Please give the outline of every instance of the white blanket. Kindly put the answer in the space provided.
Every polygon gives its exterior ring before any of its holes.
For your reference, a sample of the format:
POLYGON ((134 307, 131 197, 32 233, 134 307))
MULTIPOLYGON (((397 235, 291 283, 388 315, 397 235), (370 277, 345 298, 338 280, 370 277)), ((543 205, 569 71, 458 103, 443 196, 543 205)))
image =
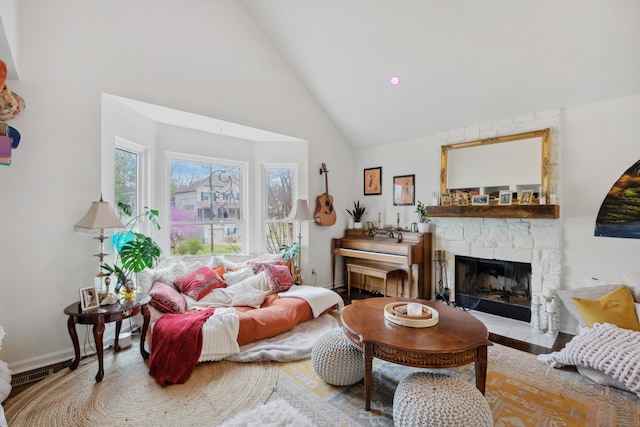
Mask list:
POLYGON ((239 318, 235 309, 222 307, 216 309, 213 315, 208 318, 202 328, 202 333, 203 341, 201 353, 198 362, 209 361, 217 361, 239 352, 240 348, 237 342, 237 338, 239 330, 239 318))
POLYGON ((538 355, 537 360, 548 366, 558 368, 567 365, 587 367, 596 369, 612 377, 623 384, 631 391, 640 396, 640 332, 623 329, 611 324, 594 324, 593 328, 586 332, 573 338, 561 351, 538 355))
POLYGON ((314 317, 316 318, 326 311, 326 310, 331 307, 337 304, 339 312, 344 307, 344 303, 340 295, 333 291, 325 288, 319 287, 301 285, 299 286, 293 286, 285 292, 279 293, 280 297, 294 297, 304 299, 311 307, 314 317))

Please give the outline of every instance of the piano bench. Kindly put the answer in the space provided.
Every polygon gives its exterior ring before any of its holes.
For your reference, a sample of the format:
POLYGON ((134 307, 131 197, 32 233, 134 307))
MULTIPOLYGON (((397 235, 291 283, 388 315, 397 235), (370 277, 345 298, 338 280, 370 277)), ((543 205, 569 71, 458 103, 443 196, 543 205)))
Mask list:
MULTIPOLYGON (((347 272, 347 278, 348 296, 350 296, 351 284, 351 273, 355 273, 363 275, 362 285, 365 281, 364 276, 376 277, 382 279, 384 284, 384 296, 387 296, 387 279, 389 275, 396 273, 396 278, 397 282, 396 287, 396 296, 397 298, 399 288, 398 283, 398 279, 402 279, 402 286, 404 290, 404 276, 401 276, 404 270, 395 265, 382 264, 377 262, 360 260, 358 261, 350 261, 346 264, 347 272)), ((411 289, 409 286, 409 296, 410 298, 411 289)))

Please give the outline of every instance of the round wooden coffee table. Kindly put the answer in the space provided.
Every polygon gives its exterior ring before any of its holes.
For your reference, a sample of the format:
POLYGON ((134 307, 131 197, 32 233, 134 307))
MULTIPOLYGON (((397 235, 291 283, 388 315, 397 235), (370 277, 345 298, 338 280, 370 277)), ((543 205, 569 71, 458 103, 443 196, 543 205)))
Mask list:
POLYGON ((468 313, 440 302, 413 299, 384 297, 356 300, 344 308, 341 316, 344 330, 347 336, 363 353, 364 362, 365 404, 366 410, 370 410, 372 374, 372 361, 374 357, 390 362, 419 368, 447 368, 464 365, 474 362, 476 373, 476 386, 484 395, 487 369, 487 346, 492 345, 488 338, 488 331, 483 323, 468 313), (416 328, 401 326, 386 320, 384 316, 384 308, 387 304, 401 301, 413 301, 432 307, 439 312, 439 323, 432 327, 416 328))

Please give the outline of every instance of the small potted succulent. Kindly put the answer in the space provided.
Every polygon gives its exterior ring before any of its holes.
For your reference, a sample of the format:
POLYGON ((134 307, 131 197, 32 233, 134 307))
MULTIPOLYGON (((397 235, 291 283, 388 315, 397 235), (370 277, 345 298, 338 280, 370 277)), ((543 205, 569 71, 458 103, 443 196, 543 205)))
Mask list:
POLYGON ((419 200, 416 206, 416 212, 418 215, 418 231, 421 233, 425 233, 429 232, 429 224, 430 220, 427 213, 426 207, 427 206, 420 201, 419 200))
POLYGON ((354 201, 354 209, 350 210, 346 209, 347 213, 353 218, 354 224, 354 229, 358 229, 362 228, 362 220, 366 213, 366 208, 364 205, 360 205, 359 201, 354 201))

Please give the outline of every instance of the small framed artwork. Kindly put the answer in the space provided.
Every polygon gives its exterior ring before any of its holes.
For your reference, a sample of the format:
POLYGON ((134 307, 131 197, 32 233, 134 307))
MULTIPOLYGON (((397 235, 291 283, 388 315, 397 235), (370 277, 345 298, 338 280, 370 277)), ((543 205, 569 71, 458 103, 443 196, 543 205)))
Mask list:
POLYGON ((467 194, 461 192, 456 195, 457 203, 460 206, 466 206, 468 203, 467 194))
POLYGON ((373 168, 364 169, 364 195, 381 195, 382 193, 381 187, 382 179, 382 167, 377 167, 373 168))
POLYGON ((512 194, 511 190, 501 190, 499 193, 499 205, 511 205, 512 201, 512 194))
POLYGON ((522 190, 520 193, 519 200, 519 204, 523 205, 527 205, 531 204, 533 196, 533 190, 522 190))
POLYGON ((489 204, 489 196, 487 195, 473 195, 472 198, 472 205, 481 206, 485 206, 489 204))
POLYGON ((80 288, 80 300, 82 312, 83 311, 91 309, 96 308, 100 306, 98 298, 98 294, 97 289, 95 286, 80 288))
POLYGON ((449 193, 445 193, 441 195, 441 205, 444 206, 450 206, 451 204, 451 198, 449 193))
POLYGON ((400 206, 415 205, 415 175, 405 175, 403 176, 397 176, 393 177, 393 206, 400 206))

